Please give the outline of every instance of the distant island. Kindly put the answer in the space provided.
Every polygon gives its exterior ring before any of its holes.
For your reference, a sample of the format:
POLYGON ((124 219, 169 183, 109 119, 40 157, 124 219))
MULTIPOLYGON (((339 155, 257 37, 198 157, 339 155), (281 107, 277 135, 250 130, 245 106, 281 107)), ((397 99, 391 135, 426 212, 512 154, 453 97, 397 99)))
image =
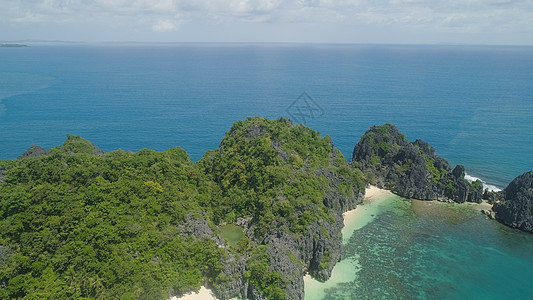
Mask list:
POLYGON ((216 149, 208 151, 198 162, 191 161, 186 151, 178 147, 161 152, 144 149, 136 153, 120 150, 106 153, 85 139, 70 134, 62 146, 47 150, 39 146, 33 146, 16 160, 0 161, 0 299, 31 298, 137 299, 163 299, 197 290, 203 285, 212 289, 218 299, 244 298, 255 299, 304 299, 304 274, 323 281, 329 278, 333 268, 343 255, 342 235, 343 213, 353 209, 363 201, 367 184, 376 185, 408 198, 462 203, 487 201, 496 207, 488 214, 506 225, 532 232, 533 173, 529 172, 517 178, 502 192, 483 191, 482 181, 466 182, 464 166, 452 167, 424 141, 409 142, 393 124, 371 127, 356 145, 350 163, 333 144, 331 138, 287 119, 272 120, 255 117, 235 122, 216 149))
POLYGON ((0 47, 9 48, 25 47, 29 47, 28 45, 22 44, 18 44, 4 43, 0 43, 0 47))

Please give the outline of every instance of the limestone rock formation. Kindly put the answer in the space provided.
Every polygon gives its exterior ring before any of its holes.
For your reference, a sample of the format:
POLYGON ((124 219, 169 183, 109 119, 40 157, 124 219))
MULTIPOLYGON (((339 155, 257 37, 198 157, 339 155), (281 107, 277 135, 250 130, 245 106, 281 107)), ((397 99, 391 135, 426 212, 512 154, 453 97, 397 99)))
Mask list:
POLYGON ((513 180, 503 191, 504 199, 498 200, 494 203, 493 210, 495 213, 495 218, 502 223, 514 228, 529 232, 533 232, 533 172, 526 172, 513 180))
POLYGON ((17 158, 21 158, 34 157, 46 155, 48 154, 48 151, 44 148, 40 146, 36 145, 31 145, 29 149, 26 151, 20 156, 17 158))
POLYGON ((450 199, 456 202, 481 202, 482 196, 482 184, 479 180, 471 184, 465 180, 464 166, 456 166, 453 170, 447 161, 439 157, 427 142, 420 140, 411 143, 405 137, 393 124, 386 124, 381 126, 372 126, 361 138, 354 149, 352 160, 354 166, 360 167, 371 182, 379 187, 389 189, 400 196, 423 200, 445 200, 450 199))

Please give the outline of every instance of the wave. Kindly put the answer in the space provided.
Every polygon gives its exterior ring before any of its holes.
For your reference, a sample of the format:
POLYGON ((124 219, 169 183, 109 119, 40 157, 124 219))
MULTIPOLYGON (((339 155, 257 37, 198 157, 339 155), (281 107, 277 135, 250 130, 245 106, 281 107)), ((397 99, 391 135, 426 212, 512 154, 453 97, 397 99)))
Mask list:
POLYGON ((480 178, 473 176, 470 175, 465 172, 465 179, 471 183, 477 180, 480 180, 483 184, 483 188, 484 190, 488 190, 492 192, 497 192, 502 190, 503 189, 494 185, 489 184, 485 181, 480 178))

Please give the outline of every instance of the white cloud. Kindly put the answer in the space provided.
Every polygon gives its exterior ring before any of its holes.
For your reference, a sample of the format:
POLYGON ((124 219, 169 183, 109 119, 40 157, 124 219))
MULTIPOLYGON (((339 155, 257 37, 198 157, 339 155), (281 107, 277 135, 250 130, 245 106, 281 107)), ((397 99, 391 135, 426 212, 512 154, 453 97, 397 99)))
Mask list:
POLYGON ((174 21, 167 20, 160 20, 151 26, 154 31, 161 32, 175 31, 178 28, 174 21))
MULTIPOLYGON (((508 37, 519 33, 523 38, 526 31, 533 31, 533 2, 516 0, 325 0, 143 0, 0 0, 0 34, 7 23, 11 29, 26 24, 33 26, 45 25, 52 27, 56 24, 78 24, 80 28, 84 26, 89 30, 95 23, 100 28, 104 27, 127 30, 134 29, 140 32, 144 30, 163 32, 183 30, 186 23, 202 24, 204 30, 208 25, 215 29, 221 24, 232 24, 244 32, 250 27, 246 23, 256 23, 267 24, 263 27, 268 29, 268 24, 299 27, 291 24, 305 23, 317 25, 326 24, 328 28, 334 25, 341 31, 347 28, 360 26, 369 27, 413 30, 417 28, 437 33, 445 31, 460 35, 466 32, 488 36, 493 32, 500 32, 508 37)), ((529 43, 533 43, 533 37, 529 37, 529 43)))

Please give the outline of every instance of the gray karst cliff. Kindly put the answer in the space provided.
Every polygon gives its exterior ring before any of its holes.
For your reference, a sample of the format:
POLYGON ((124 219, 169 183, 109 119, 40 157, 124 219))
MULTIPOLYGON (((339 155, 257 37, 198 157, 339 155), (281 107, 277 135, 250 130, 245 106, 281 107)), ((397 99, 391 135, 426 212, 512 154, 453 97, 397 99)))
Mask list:
POLYGON ((20 156, 18 158, 34 157, 41 156, 49 154, 49 152, 44 148, 38 145, 31 145, 29 149, 26 151, 20 156))
POLYGON ((503 191, 502 193, 497 194, 495 202, 492 209, 495 213, 495 218, 502 223, 514 228, 516 228, 528 232, 533 232, 533 172, 530 171, 523 174, 514 179, 503 191))
MULTIPOLYGON (((341 172, 334 170, 340 160, 344 164, 347 163, 330 141, 325 158, 328 164, 311 171, 312 167, 303 167, 314 176, 325 178, 327 182, 327 186, 322 202, 327 208, 331 217, 317 220, 308 225, 303 235, 286 230, 291 226, 286 219, 275 219, 271 225, 272 229, 265 234, 259 234, 260 225, 256 223, 254 218, 244 218, 237 221, 245 230, 247 238, 252 242, 265 246, 269 261, 271 270, 280 272, 283 277, 288 279, 285 288, 287 294, 286 299, 303 299, 304 295, 303 275, 307 272, 319 280, 324 280, 328 279, 334 266, 342 257, 343 252, 341 230, 343 226, 343 212, 354 208, 364 199, 364 187, 360 185, 349 185, 349 196, 339 192, 342 185, 347 183, 348 179, 341 172)), ((236 296, 253 299, 266 299, 259 289, 250 282, 245 280, 248 269, 246 262, 250 257, 229 255, 223 263, 225 274, 231 279, 226 282, 213 287, 216 294, 220 299, 229 299, 236 296)), ((274 138, 277 134, 266 127, 255 125, 238 134, 246 136, 247 141, 251 141, 264 135, 272 135, 271 146, 279 157, 282 164, 290 164, 295 162, 291 160, 292 154, 286 151, 283 142, 274 138)), ((222 144, 218 152, 224 154, 231 150, 222 144)), ((286 124, 291 127, 300 125, 286 124)))
POLYGON ((480 203, 482 199, 482 185, 479 180, 471 184, 464 179, 465 174, 463 166, 456 166, 453 170, 446 160, 440 158, 429 144, 421 140, 409 142, 401 132, 392 124, 387 124, 380 126, 374 126, 364 134, 354 148, 352 160, 355 167, 360 167, 370 181, 379 187, 389 189, 400 196, 423 200, 452 200, 459 203, 467 201, 480 203))

